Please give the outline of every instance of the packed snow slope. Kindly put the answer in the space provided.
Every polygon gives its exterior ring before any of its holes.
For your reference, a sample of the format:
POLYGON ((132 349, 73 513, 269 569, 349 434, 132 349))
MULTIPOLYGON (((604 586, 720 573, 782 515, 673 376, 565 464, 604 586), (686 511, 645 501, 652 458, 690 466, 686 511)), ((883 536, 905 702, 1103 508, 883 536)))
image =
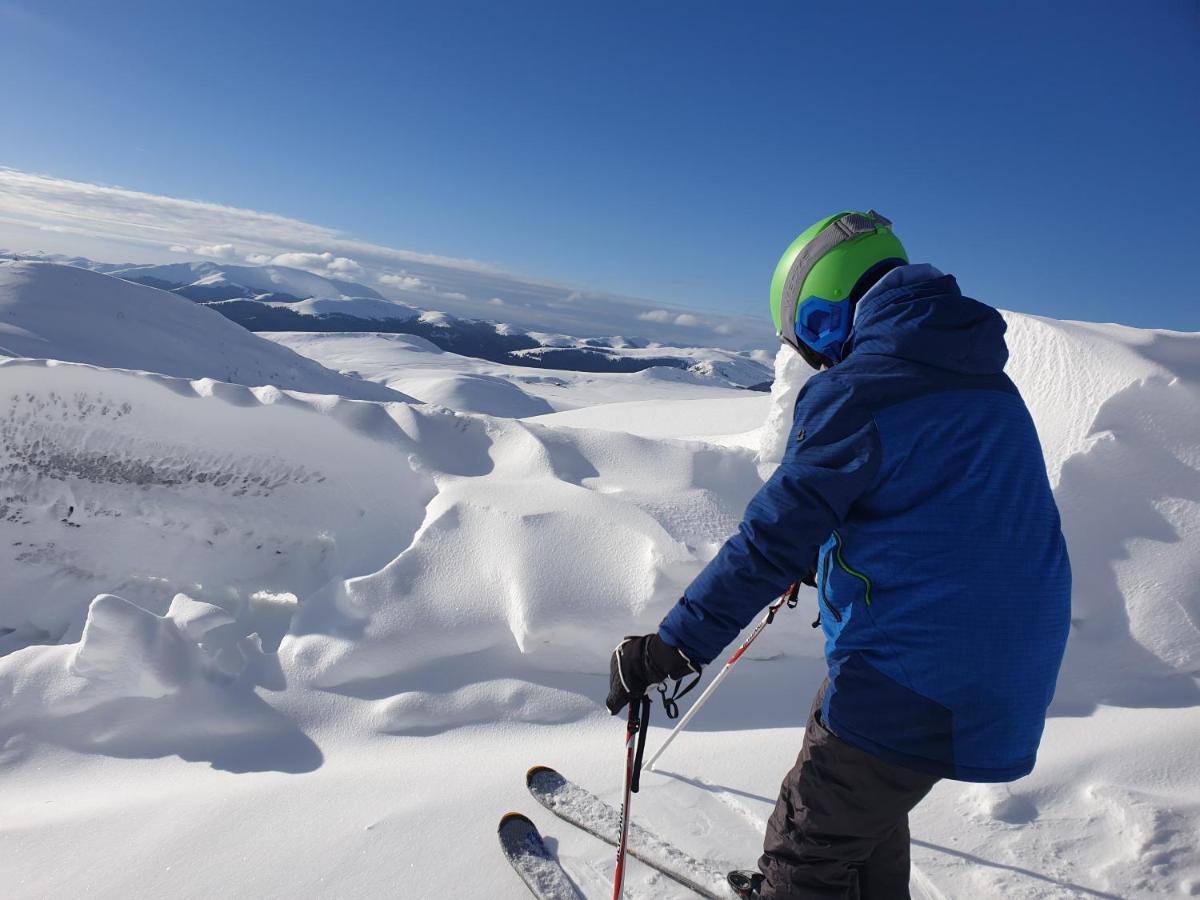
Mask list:
MULTIPOLYGON (((521 898, 526 890, 499 855, 494 825, 509 808, 533 814, 585 896, 608 896, 611 850, 541 813, 523 791, 525 768, 549 763, 611 801, 619 795, 623 726, 603 712, 608 652, 622 635, 650 630, 737 524, 745 504, 777 459, 803 369, 790 350, 778 357, 773 395, 691 397, 697 416, 677 416, 678 397, 639 393, 662 386, 632 376, 575 405, 572 423, 471 414, 433 405, 320 397, 135 371, 143 366, 108 359, 109 368, 23 359, 0 361, 0 472, 0 792, 0 855, 8 896, 181 897, 242 896, 521 898), (765 423, 733 440, 693 440, 699 418, 710 436, 765 423), (656 436, 641 435, 655 403, 662 412, 656 436)), ((1035 411, 1076 571, 1072 639, 1037 770, 1007 787, 942 782, 914 815, 914 896, 928 898, 1146 897, 1200 895, 1200 690, 1200 336, 1010 316, 1011 373, 1035 411)), ((778 783, 799 749, 805 712, 824 668, 808 590, 798 611, 781 614, 643 785, 633 817, 694 855, 724 866, 753 864, 778 783)), ((635 864, 627 885, 632 898, 685 898, 688 893, 635 864)), ((386 367, 360 375, 391 383, 386 367)), ((651 745, 667 733, 659 714, 651 745)))
POLYGON ((0 356, 37 358, 87 363, 99 367, 135 369, 188 378, 209 378, 251 386, 269 385, 279 388, 373 400, 404 400, 405 396, 382 386, 341 376, 302 356, 257 337, 219 315, 191 301, 166 292, 77 267, 45 263, 0 261, 0 356))

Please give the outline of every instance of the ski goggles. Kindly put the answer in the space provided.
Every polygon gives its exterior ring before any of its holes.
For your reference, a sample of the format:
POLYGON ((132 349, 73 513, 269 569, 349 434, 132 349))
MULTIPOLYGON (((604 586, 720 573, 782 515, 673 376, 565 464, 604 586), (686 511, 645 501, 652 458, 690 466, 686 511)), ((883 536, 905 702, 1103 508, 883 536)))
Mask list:
MULTIPOLYGON (((797 309, 800 304, 800 290, 815 264, 830 251, 841 244, 891 226, 891 221, 873 209, 866 214, 848 213, 832 221, 804 246, 791 265, 784 283, 781 300, 779 340, 791 346, 808 359, 808 349, 796 336, 797 309)), ((822 301, 833 313, 833 307, 839 307, 837 312, 841 314, 840 304, 822 301)))

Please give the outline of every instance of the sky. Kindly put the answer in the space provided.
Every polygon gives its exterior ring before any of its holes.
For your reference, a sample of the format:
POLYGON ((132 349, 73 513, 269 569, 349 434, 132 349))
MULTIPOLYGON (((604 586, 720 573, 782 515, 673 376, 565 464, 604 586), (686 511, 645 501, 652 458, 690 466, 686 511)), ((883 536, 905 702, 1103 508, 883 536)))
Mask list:
POLYGON ((1004 308, 1057 317, 1200 330, 1196 268, 1200 238, 1200 4, 1192 0, 1060 2, 652 3, 169 3, 0 0, 0 82, 8 87, 0 119, 0 166, 7 167, 7 193, 0 177, 0 246, 126 256, 137 261, 197 258, 205 250, 264 259, 290 252, 328 255, 317 266, 391 263, 391 277, 422 279, 421 260, 443 272, 517 273, 524 284, 555 285, 602 303, 607 296, 641 298, 659 319, 693 309, 716 330, 735 316, 761 321, 770 338, 766 294, 779 253, 809 223, 842 209, 875 207, 892 219, 911 256, 956 274, 966 294, 1004 308), (229 235, 216 211, 195 234, 171 210, 230 210, 229 235), (124 189, 117 204, 110 195, 91 184, 124 189), (365 263, 352 252, 366 247, 377 256, 365 263))

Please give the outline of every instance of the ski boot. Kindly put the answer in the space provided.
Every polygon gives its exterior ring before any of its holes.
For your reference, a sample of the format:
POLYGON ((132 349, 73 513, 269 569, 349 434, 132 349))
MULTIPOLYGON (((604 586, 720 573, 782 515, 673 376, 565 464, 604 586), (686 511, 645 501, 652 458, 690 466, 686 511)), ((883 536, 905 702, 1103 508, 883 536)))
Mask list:
POLYGON ((756 900, 759 896, 759 889, 765 877, 760 872, 752 870, 735 870, 728 873, 727 880, 730 887, 736 896, 748 900, 756 900))

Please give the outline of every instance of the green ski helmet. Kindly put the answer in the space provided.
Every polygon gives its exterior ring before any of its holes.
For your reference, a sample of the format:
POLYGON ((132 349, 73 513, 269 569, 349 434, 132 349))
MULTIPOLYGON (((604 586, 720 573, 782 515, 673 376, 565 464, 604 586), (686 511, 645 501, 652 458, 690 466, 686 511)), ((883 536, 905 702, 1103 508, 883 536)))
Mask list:
POLYGON ((833 365, 841 359, 843 346, 850 335, 856 302, 887 270, 909 262, 904 248, 892 232, 890 220, 871 209, 868 213, 849 211, 824 218, 801 233, 789 246, 778 263, 772 280, 770 297, 772 318, 779 339, 794 348, 816 369, 833 365))

